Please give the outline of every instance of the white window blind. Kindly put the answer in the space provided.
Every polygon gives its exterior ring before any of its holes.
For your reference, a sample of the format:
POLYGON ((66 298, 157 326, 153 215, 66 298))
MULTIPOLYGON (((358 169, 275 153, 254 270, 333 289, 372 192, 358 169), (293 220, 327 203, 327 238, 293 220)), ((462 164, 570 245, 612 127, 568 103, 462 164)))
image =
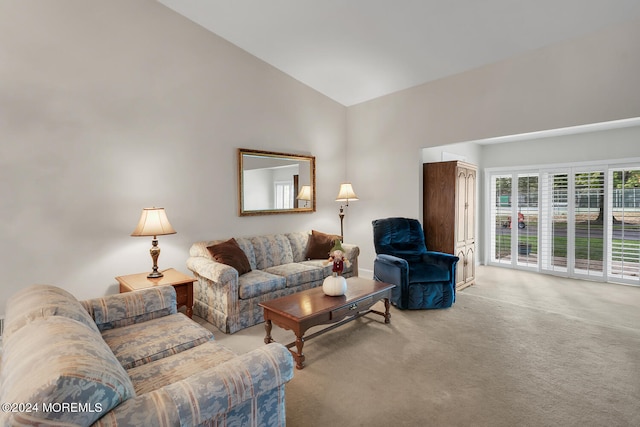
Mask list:
POLYGON ((608 272, 609 276, 633 283, 638 283, 640 275, 640 181, 640 169, 609 169, 610 191, 608 195, 608 206, 611 206, 611 214, 607 218, 607 235, 609 236, 607 248, 609 259, 608 272))
POLYGON ((517 252, 518 250, 517 264, 521 266, 532 267, 537 267, 538 261, 538 184, 539 178, 537 173, 528 173, 526 174, 518 174, 517 199, 518 203, 517 208, 517 221, 512 219, 512 229, 517 230, 517 252))
POLYGON ((567 272, 568 238, 568 203, 569 181, 567 172, 546 172, 541 175, 540 197, 541 211, 539 224, 540 232, 539 252, 541 257, 541 269, 556 272, 567 272))
POLYGON ((605 189, 605 175, 603 171, 574 172, 574 202, 573 217, 574 239, 574 262, 573 267, 576 275, 603 277, 605 260, 603 248, 605 239, 604 231, 606 214, 608 210, 604 201, 605 189))
POLYGON ((510 175, 493 175, 491 178, 491 206, 490 215, 492 223, 490 233, 491 257, 491 261, 498 263, 511 263, 511 228, 509 220, 511 214, 512 178, 510 175))

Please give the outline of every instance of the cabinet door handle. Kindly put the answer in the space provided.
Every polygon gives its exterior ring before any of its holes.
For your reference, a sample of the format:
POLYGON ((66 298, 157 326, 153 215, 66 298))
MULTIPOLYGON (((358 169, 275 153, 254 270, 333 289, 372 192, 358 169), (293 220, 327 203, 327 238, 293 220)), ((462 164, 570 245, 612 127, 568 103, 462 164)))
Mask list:
POLYGON ((349 310, 353 310, 357 309, 358 306, 357 303, 353 303, 349 308, 349 310))

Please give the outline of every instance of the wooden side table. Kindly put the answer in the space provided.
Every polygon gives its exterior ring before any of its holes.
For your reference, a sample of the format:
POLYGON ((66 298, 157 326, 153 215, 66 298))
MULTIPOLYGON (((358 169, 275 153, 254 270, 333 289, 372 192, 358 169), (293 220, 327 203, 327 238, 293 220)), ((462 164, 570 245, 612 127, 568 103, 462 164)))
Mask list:
POLYGON ((196 279, 171 268, 162 272, 164 276, 160 278, 147 278, 148 272, 123 276, 119 276, 115 278, 119 283, 119 292, 123 293, 156 286, 171 285, 175 288, 177 300, 177 309, 185 305, 187 317, 191 318, 193 313, 193 284, 196 279))

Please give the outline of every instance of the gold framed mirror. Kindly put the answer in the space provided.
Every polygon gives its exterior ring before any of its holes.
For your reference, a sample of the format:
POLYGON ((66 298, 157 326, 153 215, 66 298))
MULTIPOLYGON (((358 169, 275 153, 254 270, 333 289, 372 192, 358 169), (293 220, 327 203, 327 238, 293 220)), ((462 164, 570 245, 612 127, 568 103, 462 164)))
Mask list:
POLYGON ((239 215, 241 216, 315 212, 316 208, 315 156, 311 156, 239 148, 238 153, 238 163, 239 215))

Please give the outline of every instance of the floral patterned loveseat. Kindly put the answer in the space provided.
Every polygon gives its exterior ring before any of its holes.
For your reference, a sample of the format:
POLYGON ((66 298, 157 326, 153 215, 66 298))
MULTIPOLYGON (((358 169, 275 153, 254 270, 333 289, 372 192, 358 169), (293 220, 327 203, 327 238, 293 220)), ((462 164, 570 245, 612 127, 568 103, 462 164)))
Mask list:
POLYGON ((0 418, 0 426, 185 426, 208 425, 285 426, 285 384, 293 377, 293 361, 290 352, 280 344, 269 344, 239 356, 214 341, 211 332, 176 310, 176 293, 172 286, 152 288, 80 302, 65 290, 50 285, 34 285, 15 294, 7 304, 0 376, 0 402, 4 403, 0 418))
MULTIPOLYGON (((194 285, 194 314, 213 324, 225 333, 232 333, 264 321, 263 310, 258 304, 264 301, 287 295, 321 285, 325 277, 331 275, 332 266, 327 261, 329 253, 328 248, 322 249, 323 240, 340 237, 312 231, 308 231, 237 238, 233 238, 246 257, 251 271, 244 273, 229 265, 216 261, 209 248, 226 242, 222 240, 202 241, 194 243, 190 249, 190 256, 187 261, 187 266, 198 280, 194 285)), ((358 276, 359 246, 342 243, 349 266, 342 273, 344 277, 358 276)))

